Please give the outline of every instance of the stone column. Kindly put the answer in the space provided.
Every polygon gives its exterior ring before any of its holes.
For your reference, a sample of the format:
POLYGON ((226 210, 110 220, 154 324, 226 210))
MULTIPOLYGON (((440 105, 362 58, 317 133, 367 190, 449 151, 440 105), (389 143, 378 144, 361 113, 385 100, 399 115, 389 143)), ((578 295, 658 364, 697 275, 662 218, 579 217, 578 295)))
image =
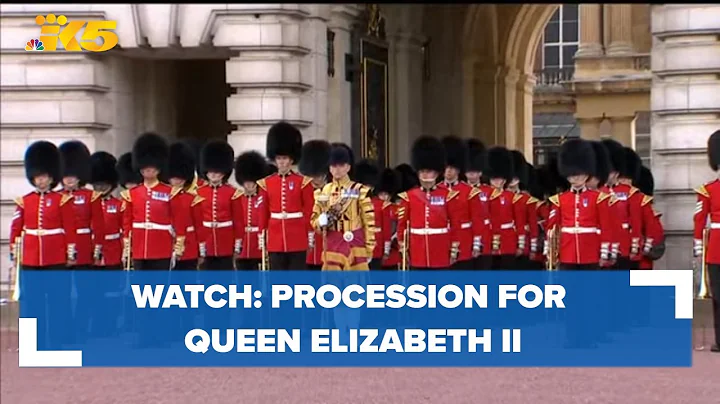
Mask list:
POLYGON ((611 27, 610 32, 610 43, 607 49, 607 55, 625 55, 633 52, 632 45, 632 4, 609 4, 610 10, 611 27))
POLYGON ((580 22, 580 44, 576 57, 594 56, 598 56, 602 54, 601 33, 601 20, 602 4, 579 4, 580 22))
MULTIPOLYGON (((635 149, 635 121, 636 117, 634 116, 622 117, 614 117, 610 118, 610 123, 612 127, 611 132, 611 137, 625 146, 635 149)), ((599 123, 598 128, 599 130, 599 123)))
POLYGON ((516 124, 517 120, 516 101, 517 92, 516 87, 520 77, 519 73, 516 69, 510 68, 502 68, 498 70, 496 78, 496 89, 498 96, 497 100, 498 104, 497 114, 498 132, 505 140, 501 143, 512 150, 518 147, 517 142, 518 138, 516 124))
POLYGON ((588 140, 600 140, 600 126, 604 118, 578 118, 577 121, 580 128, 581 134, 581 138, 588 140))
POLYGON ((522 74, 519 77, 516 87, 516 117, 517 121, 516 126, 517 133, 515 147, 517 150, 522 151, 529 161, 533 159, 533 93, 536 80, 535 76, 531 74, 522 74))
POLYGON ((708 137, 720 127, 720 96, 720 41, 713 33, 720 29, 720 5, 706 4, 685 4, 681 5, 652 5, 652 20, 653 46, 651 51, 653 78, 651 93, 652 170, 655 182, 655 208, 664 214, 662 219, 667 235, 666 243, 667 249, 663 259, 654 266, 659 269, 691 268, 692 231, 695 202, 696 198, 692 189, 717 177, 710 170, 707 163, 706 150, 708 137))

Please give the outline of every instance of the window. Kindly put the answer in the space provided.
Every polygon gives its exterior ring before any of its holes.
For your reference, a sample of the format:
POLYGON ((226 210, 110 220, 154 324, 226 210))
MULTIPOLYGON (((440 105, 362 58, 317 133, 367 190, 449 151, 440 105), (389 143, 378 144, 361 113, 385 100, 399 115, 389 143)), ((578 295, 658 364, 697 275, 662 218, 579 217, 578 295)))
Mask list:
POLYGON ((553 15, 545 28, 543 40, 543 69, 574 70, 574 56, 578 49, 579 43, 579 25, 578 4, 561 5, 553 15))

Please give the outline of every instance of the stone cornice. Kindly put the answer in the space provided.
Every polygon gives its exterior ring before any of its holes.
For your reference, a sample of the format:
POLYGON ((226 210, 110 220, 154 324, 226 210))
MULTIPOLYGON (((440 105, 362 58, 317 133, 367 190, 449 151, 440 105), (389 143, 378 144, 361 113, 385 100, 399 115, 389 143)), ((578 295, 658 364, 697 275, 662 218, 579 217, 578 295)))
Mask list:
POLYGON ((203 46, 212 46, 213 37, 215 33, 216 27, 219 20, 229 17, 251 15, 281 15, 299 18, 305 18, 309 17, 309 13, 302 10, 292 9, 273 8, 269 9, 232 9, 228 10, 224 9, 220 9, 212 10, 202 31, 200 39, 200 44, 203 46))

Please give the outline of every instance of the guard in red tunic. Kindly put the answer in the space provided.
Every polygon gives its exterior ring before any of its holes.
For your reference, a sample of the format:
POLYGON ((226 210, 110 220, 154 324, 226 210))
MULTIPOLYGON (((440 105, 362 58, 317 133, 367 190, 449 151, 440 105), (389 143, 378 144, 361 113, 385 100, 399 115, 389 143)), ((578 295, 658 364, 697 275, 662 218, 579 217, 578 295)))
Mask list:
POLYGON ((300 161, 302 149, 302 136, 299 130, 287 122, 278 122, 270 128, 267 138, 266 154, 269 159, 275 162, 278 172, 258 181, 260 192, 266 202, 261 221, 261 229, 266 231, 265 239, 260 241, 266 244, 269 255, 269 265, 271 270, 301 270, 306 268, 305 264, 308 247, 307 234, 312 231, 310 220, 314 203, 312 179, 294 171, 291 167, 300 161))
POLYGON ((490 220, 490 240, 486 241, 486 248, 489 248, 492 255, 492 268, 498 270, 510 270, 515 268, 516 258, 521 251, 518 247, 519 236, 515 228, 524 228, 524 205, 516 203, 519 196, 504 187, 515 177, 513 167, 513 157, 511 152, 502 146, 496 146, 488 149, 487 160, 487 165, 485 174, 489 179, 492 192, 488 197, 488 216, 490 220))
MULTIPOLYGON (((329 173, 330 143, 324 140, 311 140, 304 143, 302 147, 301 158, 298 166, 299 172, 303 175, 312 179, 311 183, 315 192, 321 190, 327 182, 329 173)), ((320 232, 311 229, 308 233, 308 249, 306 259, 306 265, 308 269, 315 270, 319 270, 322 268, 323 238, 320 232)))
POLYGON ((665 243, 664 228, 660 219, 662 214, 656 210, 653 205, 654 183, 654 179, 651 172, 648 168, 643 166, 637 184, 638 187, 644 196, 641 204, 643 213, 643 237, 644 241, 643 246, 642 256, 639 267, 641 269, 653 269, 653 262, 659 259, 663 256, 665 249, 665 243))
POLYGON ((231 146, 225 140, 213 140, 204 145, 200 154, 200 167, 201 175, 207 178, 207 184, 197 189, 197 193, 202 199, 202 225, 204 229, 204 237, 200 241, 200 254, 205 260, 204 270, 230 270, 234 269, 235 260, 240 254, 242 250, 241 238, 244 232, 243 223, 235 222, 236 214, 233 210, 235 206, 233 199, 237 189, 228 183, 234 164, 234 152, 231 146))
POLYGON ((100 201, 103 213, 104 239, 102 250, 102 258, 96 266, 101 269, 107 269, 118 270, 122 269, 122 254, 123 250, 122 239, 122 215, 121 210, 122 200, 112 195, 118 184, 118 174, 116 170, 117 160, 113 155, 104 151, 98 151, 91 155, 92 183, 93 190, 101 194, 100 201))
MULTIPOLYGON (((594 175, 589 178, 586 185, 590 190, 597 190, 607 194, 611 194, 610 189, 607 184, 611 176, 613 169, 610 157, 607 149, 604 143, 600 141, 589 141, 593 148, 596 163, 594 175)), ((613 245, 618 245, 618 234, 623 232, 621 223, 614 215, 610 215, 609 224, 608 236, 611 242, 611 249, 609 259, 602 262, 603 268, 608 269, 612 268, 616 265, 617 254, 613 250, 613 245)), ((614 199, 610 197, 605 203, 609 204, 613 203, 614 199)), ((617 173, 612 173, 614 179, 617 173)))
POLYGON ((373 194, 383 203, 381 208, 383 228, 382 230, 383 236, 382 256, 381 269, 386 270, 397 270, 399 263, 399 257, 397 233, 397 204, 393 202, 393 199, 398 192, 400 184, 400 179, 398 173, 394 170, 390 168, 386 168, 380 173, 378 181, 373 190, 373 194))
MULTIPOLYGON (((713 310, 715 341, 711 348, 711 352, 720 352, 720 180, 717 178, 702 185, 695 190, 697 194, 697 200, 694 217, 694 244, 693 253, 696 258, 704 257, 708 275, 713 310), (704 235, 707 230, 707 236, 704 235)), ((716 174, 720 168, 720 129, 709 136, 707 149, 709 165, 716 174)))
POLYGON ((124 260, 132 259, 134 270, 168 270, 173 266, 175 259, 182 256, 185 248, 186 226, 184 222, 178 222, 172 207, 180 200, 174 199, 181 189, 172 187, 158 179, 162 171, 167 171, 169 152, 169 148, 165 139, 154 133, 146 133, 137 138, 133 146, 132 153, 133 170, 141 173, 143 183, 121 192, 123 216, 124 260))
POLYGON ((202 206, 203 198, 197 194, 196 175, 196 164, 195 155, 189 144, 182 142, 176 142, 170 146, 167 176, 175 194, 173 207, 174 225, 185 227, 185 247, 182 255, 177 257, 174 270, 197 270, 200 263, 200 241, 205 239, 205 228, 203 224, 203 211, 202 206))
POLYGON ((515 194, 513 201, 516 208, 515 214, 516 231, 518 242, 518 250, 515 260, 515 269, 524 269, 528 267, 530 242, 529 244, 530 232, 528 210, 528 205, 534 204, 534 199, 527 191, 527 187, 529 175, 528 170, 528 164, 522 153, 514 149, 511 153, 513 157, 513 178, 507 185, 507 189, 515 194))
POLYGON ((236 236, 240 238, 241 251, 236 262, 237 270, 256 270, 261 269, 262 252, 259 245, 260 224, 261 214, 264 210, 265 199, 258 192, 257 181, 266 176, 268 168, 266 160, 260 153, 253 151, 242 153, 235 161, 235 179, 242 188, 237 190, 233 198, 233 205, 234 221, 239 232, 236 236))
POLYGON ((462 221, 461 207, 457 203, 460 192, 436 185, 439 177, 445 170, 445 152, 440 140, 427 136, 422 136, 414 142, 411 152, 413 169, 417 170, 420 186, 398 195, 401 200, 398 210, 398 237, 402 237, 399 250, 409 256, 409 265, 411 269, 449 269, 458 259, 460 240, 459 232, 462 221))
POLYGON ((526 204, 528 237, 528 243, 526 243, 525 252, 527 258, 525 264, 525 269, 532 270, 543 269, 542 260, 537 257, 542 256, 540 232, 540 213, 539 209, 544 201, 544 193, 537 176, 537 170, 531 164, 527 163, 528 180, 526 185, 521 183, 521 187, 530 195, 526 204))
POLYGON ((548 221, 548 229, 559 237, 558 269, 596 269, 601 262, 609 259, 610 246, 609 219, 610 212, 606 200, 611 196, 600 191, 587 189, 586 182, 595 172, 595 156, 591 143, 581 139, 570 139, 562 144, 558 161, 560 174, 567 179, 571 186, 570 190, 550 197, 551 211, 548 221))
POLYGON ((116 171, 118 175, 118 184, 124 189, 128 190, 142 183, 143 179, 139 172, 133 169, 132 164, 132 152, 127 152, 119 157, 116 167, 116 171))
POLYGON ((490 246, 491 235, 490 230, 489 203, 489 198, 493 191, 492 187, 482 182, 483 174, 485 168, 487 156, 487 151, 483 143, 476 139, 468 139, 467 143, 469 155, 468 162, 468 166, 465 175, 469 185, 473 187, 470 197, 470 211, 472 220, 473 232, 473 268, 478 269, 490 269, 492 265, 492 258, 490 246))
POLYGON ((472 186, 465 182, 460 180, 462 175, 463 177, 468 165, 469 153, 465 141, 455 136, 445 136, 442 141, 445 152, 446 167, 445 168, 443 182, 439 185, 458 192, 458 199, 456 203, 461 222, 458 232, 459 242, 459 252, 457 261, 452 265, 452 269, 457 270, 468 270, 473 269, 473 258, 479 254, 479 246, 474 243, 474 236, 471 211, 470 207, 472 198, 475 194, 472 186))
POLYGON ((355 181, 367 186, 370 190, 370 197, 373 208, 375 225, 373 229, 375 233, 375 245, 369 265, 369 269, 376 270, 382 269, 382 262, 384 257, 389 256, 390 251, 392 231, 390 222, 386 223, 383 221, 389 215, 390 203, 383 200, 376 194, 375 187, 378 183, 380 175, 380 171, 375 163, 366 159, 364 159, 355 164, 355 181))
POLYGON ((89 149, 82 142, 73 140, 63 143, 58 148, 61 154, 63 171, 62 178, 62 193, 74 197, 72 202, 75 213, 77 255, 76 266, 80 269, 89 269, 95 264, 99 264, 102 257, 102 249, 104 242, 103 210, 101 200, 101 193, 85 188, 86 184, 90 182, 92 174, 89 149))

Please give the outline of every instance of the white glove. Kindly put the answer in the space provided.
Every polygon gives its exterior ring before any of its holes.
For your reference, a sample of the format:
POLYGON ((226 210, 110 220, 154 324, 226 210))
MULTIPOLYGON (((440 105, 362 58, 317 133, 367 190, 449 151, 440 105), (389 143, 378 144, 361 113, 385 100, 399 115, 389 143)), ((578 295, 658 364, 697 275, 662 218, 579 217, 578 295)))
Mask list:
POLYGON ((693 252, 695 257, 698 257, 702 255, 703 243, 701 239, 694 239, 694 245, 693 252))
POLYGON ((643 249, 643 253, 647 255, 648 254, 649 254, 652 248, 653 244, 653 239, 651 238, 649 238, 645 240, 644 248, 643 249))
POLYGON ((308 247, 309 249, 313 249, 315 246, 315 232, 308 232, 308 247))
POLYGON ((328 224, 328 215, 325 213, 321 213, 318 219, 318 223, 320 227, 326 227, 328 224))
POLYGON ((606 242, 607 243, 601 243, 600 255, 600 259, 604 261, 608 260, 610 256, 610 244, 606 242))

